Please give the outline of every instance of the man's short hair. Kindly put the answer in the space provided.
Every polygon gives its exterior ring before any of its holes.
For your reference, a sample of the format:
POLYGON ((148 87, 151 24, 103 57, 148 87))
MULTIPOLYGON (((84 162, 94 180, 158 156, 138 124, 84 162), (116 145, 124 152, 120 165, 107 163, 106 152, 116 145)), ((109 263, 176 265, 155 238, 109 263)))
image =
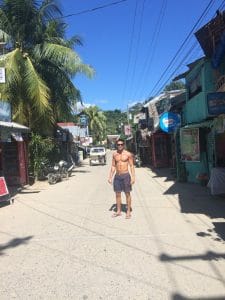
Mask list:
POLYGON ((116 141, 116 145, 118 142, 122 142, 124 145, 125 143, 124 139, 120 138, 116 141))

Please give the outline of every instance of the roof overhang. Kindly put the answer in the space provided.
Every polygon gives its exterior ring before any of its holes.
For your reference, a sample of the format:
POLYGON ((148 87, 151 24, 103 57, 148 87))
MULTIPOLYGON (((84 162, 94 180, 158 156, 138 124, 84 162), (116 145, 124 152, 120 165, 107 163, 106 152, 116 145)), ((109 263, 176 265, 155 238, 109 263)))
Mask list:
POLYGON ((6 128, 16 131, 25 132, 29 132, 30 130, 29 128, 23 125, 16 123, 17 122, 12 122, 0 121, 0 128, 6 128))

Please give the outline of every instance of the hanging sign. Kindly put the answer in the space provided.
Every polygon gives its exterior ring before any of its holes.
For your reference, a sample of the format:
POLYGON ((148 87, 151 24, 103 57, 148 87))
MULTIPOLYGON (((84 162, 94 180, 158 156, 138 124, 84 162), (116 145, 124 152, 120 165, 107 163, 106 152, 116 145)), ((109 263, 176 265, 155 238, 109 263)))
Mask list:
POLYGON ((10 103, 3 100, 1 100, 0 103, 0 121, 12 122, 11 121, 11 107, 10 103))
POLYGON ((87 126, 88 120, 88 119, 86 115, 80 115, 80 124, 84 126, 87 126))
POLYGON ((160 124, 159 124, 161 129, 165 132, 170 133, 168 132, 173 132, 179 127, 181 122, 180 121, 180 116, 177 114, 170 112, 164 112, 160 117, 160 124))
POLYGON ((131 135, 131 125, 127 124, 129 125, 124 125, 124 134, 127 136, 131 135))
POLYGON ((5 68, 4 67, 0 67, 0 83, 5 83, 6 82, 5 77, 5 68))

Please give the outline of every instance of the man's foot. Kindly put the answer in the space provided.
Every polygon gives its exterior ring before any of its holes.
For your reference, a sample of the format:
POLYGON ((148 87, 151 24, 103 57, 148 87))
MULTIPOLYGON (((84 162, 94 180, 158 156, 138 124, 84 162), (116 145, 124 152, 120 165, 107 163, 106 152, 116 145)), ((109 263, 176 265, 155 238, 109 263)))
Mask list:
POLYGON ((125 220, 126 219, 130 219, 131 218, 131 214, 126 214, 125 220))
POLYGON ((122 215, 121 212, 117 212, 113 213, 112 217, 114 218, 122 215))

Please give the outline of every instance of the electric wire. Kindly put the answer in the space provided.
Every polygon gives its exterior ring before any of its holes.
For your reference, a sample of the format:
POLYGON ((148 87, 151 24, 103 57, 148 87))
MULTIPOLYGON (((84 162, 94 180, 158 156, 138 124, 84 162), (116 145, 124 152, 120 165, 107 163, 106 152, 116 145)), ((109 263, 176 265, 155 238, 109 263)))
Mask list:
POLYGON ((144 17, 143 19, 143 17, 145 5, 146 0, 143 0, 141 11, 141 13, 140 17, 141 21, 138 32, 137 43, 134 59, 133 69, 130 82, 130 89, 129 87, 128 91, 132 91, 131 90, 133 86, 134 78, 135 77, 137 61, 139 49, 140 44, 140 40, 143 24, 144 17))
POLYGON ((155 30, 154 30, 152 38, 149 43, 147 47, 147 57, 145 61, 143 70, 140 74, 139 79, 140 84, 138 85, 140 86, 138 90, 137 88, 136 91, 134 98, 137 97, 135 96, 139 94, 142 96, 139 98, 142 98, 144 91, 143 93, 145 86, 145 80, 150 72, 151 68, 152 64, 151 66, 155 53, 157 44, 159 38, 162 25, 165 14, 167 4, 167 0, 163 0, 159 15, 156 23, 155 30))
POLYGON ((152 95, 167 72, 170 69, 177 57, 180 53, 185 45, 188 41, 199 24, 205 16, 205 15, 210 8, 212 6, 215 1, 216 0, 210 0, 210 1, 197 21, 194 25, 189 33, 179 48, 170 62, 167 66, 165 70, 160 77, 156 83, 153 87, 150 93, 150 95, 152 95))
POLYGON ((137 14, 138 0, 136 0, 135 9, 133 20, 132 30, 131 35, 130 43, 128 53, 128 58, 127 65, 125 73, 125 80, 124 85, 122 91, 122 96, 121 98, 123 105, 124 106, 126 102, 125 99, 125 94, 127 87, 128 78, 128 74, 130 67, 131 61, 131 57, 132 49, 134 41, 134 36, 135 26, 137 14))
POLYGON ((56 18, 54 19, 69 18, 67 17, 77 16, 83 14, 94 12, 94 11, 110 7, 111 6, 120 4, 129 0, 118 0, 120 1, 116 1, 111 3, 96 7, 89 9, 84 10, 79 12, 70 14, 56 18))
MULTIPOLYGON (((196 40, 194 44, 186 54, 179 64, 166 81, 164 81, 164 82, 154 95, 158 95, 168 82, 174 77, 176 73, 180 68, 184 62, 188 57, 195 48, 197 45, 201 49, 199 44, 197 40, 196 40)), ((223 0, 222 4, 219 6, 218 10, 222 9, 222 8, 225 4, 225 0, 223 0)), ((202 50, 201 51, 202 53, 202 50)))

